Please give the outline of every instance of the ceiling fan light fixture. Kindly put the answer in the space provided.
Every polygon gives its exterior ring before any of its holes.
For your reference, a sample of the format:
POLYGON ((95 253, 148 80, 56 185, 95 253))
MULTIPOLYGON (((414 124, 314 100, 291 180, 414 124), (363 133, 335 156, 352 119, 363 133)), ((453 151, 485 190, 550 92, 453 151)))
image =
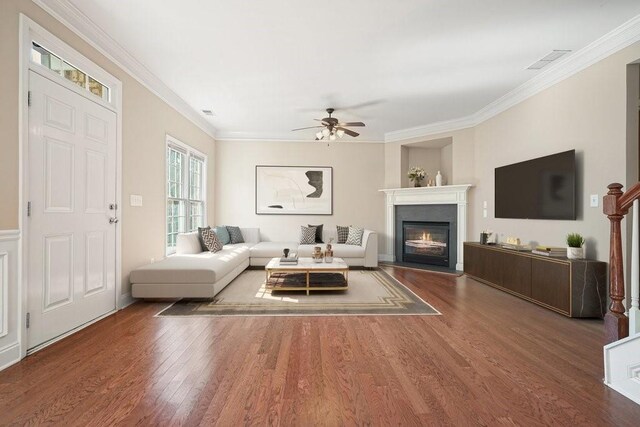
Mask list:
POLYGON ((321 140, 323 137, 324 136, 322 132, 320 131, 316 133, 316 138, 319 140, 321 140))
POLYGON ((330 135, 331 133, 329 129, 327 128, 326 128, 322 130, 322 134, 326 137, 330 135))
POLYGON ((332 141, 336 140, 336 135, 333 133, 331 133, 329 137, 329 140, 332 141))
POLYGON ((339 130, 336 131, 336 134, 338 138, 342 138, 343 137, 345 133, 344 131, 339 129, 339 130))

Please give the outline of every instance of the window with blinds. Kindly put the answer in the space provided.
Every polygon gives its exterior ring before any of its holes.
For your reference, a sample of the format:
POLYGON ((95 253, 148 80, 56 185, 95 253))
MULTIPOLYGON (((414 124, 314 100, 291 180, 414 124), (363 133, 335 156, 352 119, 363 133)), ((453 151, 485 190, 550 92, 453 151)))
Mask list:
POLYGON ((205 223, 206 201, 206 192, 205 188, 206 180, 206 156, 197 152, 190 147, 168 136, 167 141, 167 171, 166 254, 173 254, 176 249, 177 234, 197 230, 198 227, 203 227, 205 223))

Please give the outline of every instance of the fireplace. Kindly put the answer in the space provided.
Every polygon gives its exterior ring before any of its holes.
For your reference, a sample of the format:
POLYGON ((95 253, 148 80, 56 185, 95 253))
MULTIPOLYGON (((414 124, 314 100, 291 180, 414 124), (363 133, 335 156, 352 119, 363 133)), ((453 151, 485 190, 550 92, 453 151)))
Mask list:
POLYGON ((449 266, 449 253, 450 249, 449 245, 450 225, 448 222, 408 221, 402 221, 402 262, 426 264, 440 266, 449 266))

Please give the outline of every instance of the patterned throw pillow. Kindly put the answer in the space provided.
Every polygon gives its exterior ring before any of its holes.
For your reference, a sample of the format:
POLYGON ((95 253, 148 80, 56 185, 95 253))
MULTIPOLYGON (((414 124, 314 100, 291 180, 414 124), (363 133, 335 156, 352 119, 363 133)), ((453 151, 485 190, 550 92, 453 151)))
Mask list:
POLYGON ((230 235, 226 227, 227 226, 218 226, 213 229, 223 245, 228 245, 231 241, 230 235))
POLYGON ((245 243, 243 236, 239 227, 235 226, 226 226, 226 228, 229 234, 230 238, 230 243, 233 244, 241 243, 245 243))
POLYGON ((217 252, 223 249, 223 246, 215 233, 210 227, 206 229, 203 229, 202 233, 202 237, 208 251, 213 252, 217 252))
POLYGON ((203 232, 206 230, 211 230, 211 229, 210 225, 206 227, 198 227, 198 238, 201 246, 201 250, 204 252, 209 250, 203 238, 203 232))
POLYGON ((300 244, 315 244, 316 242, 316 227, 314 226, 307 227, 303 226, 301 226, 300 240, 300 244))
POLYGON ((349 233, 349 226, 337 226, 337 242, 338 244, 342 244, 346 243, 349 233))
POLYGON ((323 224, 317 225, 313 225, 309 224, 308 226, 311 227, 315 227, 316 229, 315 243, 324 243, 322 239, 323 229, 323 224))
POLYGON ((360 227, 354 227, 350 226, 348 229, 348 235, 347 239, 345 243, 348 245, 354 245, 361 246, 362 244, 362 239, 364 231, 364 229, 360 227))

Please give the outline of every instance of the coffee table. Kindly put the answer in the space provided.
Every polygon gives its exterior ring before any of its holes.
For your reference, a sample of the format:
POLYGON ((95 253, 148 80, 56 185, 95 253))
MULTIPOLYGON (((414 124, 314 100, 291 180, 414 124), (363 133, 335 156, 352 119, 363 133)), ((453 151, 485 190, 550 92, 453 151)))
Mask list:
POLYGON ((266 276, 265 288, 273 291, 306 291, 307 295, 312 291, 332 290, 331 291, 348 289, 348 274, 349 268, 342 258, 333 258, 333 262, 329 263, 321 262, 314 262, 312 258, 305 258, 303 257, 298 259, 298 264, 286 264, 280 263, 280 258, 274 258, 265 266, 266 276))

